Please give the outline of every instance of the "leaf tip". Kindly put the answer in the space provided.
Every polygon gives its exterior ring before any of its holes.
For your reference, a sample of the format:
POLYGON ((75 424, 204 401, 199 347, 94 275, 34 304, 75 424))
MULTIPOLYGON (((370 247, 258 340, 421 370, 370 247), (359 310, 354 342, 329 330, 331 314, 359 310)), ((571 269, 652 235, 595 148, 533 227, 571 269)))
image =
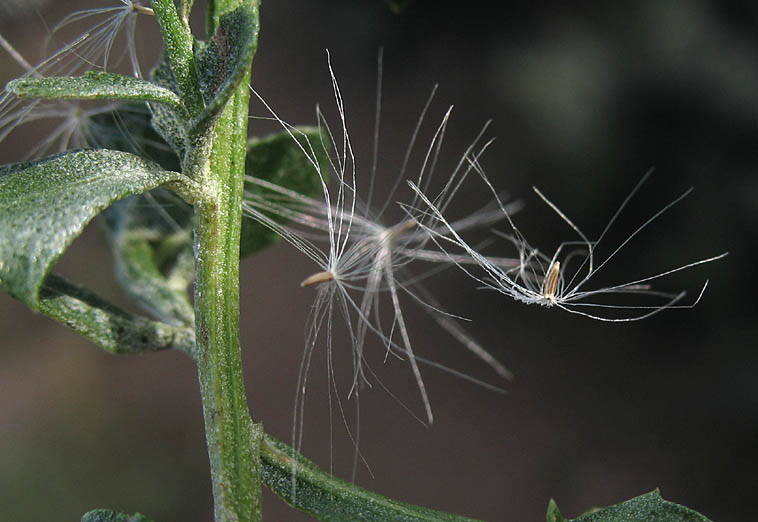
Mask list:
POLYGON ((566 520, 562 515, 558 508, 556 501, 552 497, 548 504, 546 516, 546 522, 565 522, 566 520))

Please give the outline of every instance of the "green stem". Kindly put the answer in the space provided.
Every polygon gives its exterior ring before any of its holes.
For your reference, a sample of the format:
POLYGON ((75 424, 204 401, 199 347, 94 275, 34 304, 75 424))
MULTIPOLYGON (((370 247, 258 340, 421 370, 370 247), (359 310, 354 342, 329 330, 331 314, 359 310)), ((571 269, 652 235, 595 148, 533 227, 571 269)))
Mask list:
POLYGON ((196 337, 198 345, 197 361, 212 479, 217 522, 260 520, 260 472, 258 468, 258 442, 251 437, 253 426, 246 399, 243 379, 239 335, 239 258, 234 237, 239 235, 239 226, 230 205, 236 197, 232 192, 222 206, 198 204, 195 234, 197 256, 195 301, 196 311, 196 337))
MULTIPOLYGON (((249 93, 249 68, 236 92, 229 101, 216 125, 209 161, 202 177, 208 196, 194 205, 197 215, 195 231, 196 271, 195 303, 198 368, 212 478, 216 522, 236 522, 261 521, 260 427, 254 427, 247 403, 243 379, 239 333, 239 248, 249 93)), ((218 0, 207 4, 217 18, 238 5, 240 1, 218 0)))

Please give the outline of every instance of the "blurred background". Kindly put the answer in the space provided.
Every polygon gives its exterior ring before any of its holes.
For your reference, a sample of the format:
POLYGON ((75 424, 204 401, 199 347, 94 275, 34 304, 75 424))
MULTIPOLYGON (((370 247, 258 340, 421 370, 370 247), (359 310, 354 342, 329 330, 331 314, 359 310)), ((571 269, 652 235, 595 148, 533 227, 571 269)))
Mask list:
MULTIPOLYGON (((400 500, 492 521, 543 521, 548 500, 554 497, 565 516, 575 516, 593 506, 613 504, 659 487, 664 498, 692 507, 715 521, 741 521, 753 518, 758 428, 758 316, 754 299, 758 192, 758 8, 754 2, 650 1, 565 5, 562 1, 488 10, 475 1, 453 10, 420 0, 398 15, 380 1, 264 2, 260 43, 253 70, 253 86, 290 123, 314 124, 316 103, 334 113, 325 49, 329 49, 345 102, 348 123, 364 188, 371 165, 378 49, 385 48, 377 190, 392 186, 424 103, 437 82, 440 87, 427 116, 409 172, 416 173, 432 134, 450 104, 455 105, 439 161, 441 182, 487 120, 494 120, 485 136, 497 138, 481 161, 495 187, 526 203, 516 222, 533 244, 548 254, 574 234, 530 189, 536 185, 593 238, 648 168, 657 169, 604 241, 608 252, 648 217, 692 185, 696 190, 627 246, 598 276, 598 284, 622 283, 729 250, 728 258, 663 278, 658 287, 667 291, 689 290, 689 300, 708 278, 711 286, 693 310, 669 310, 639 323, 602 323, 556 310, 516 303, 496 293, 480 291, 458 270, 449 270, 428 284, 447 311, 473 319, 464 326, 516 375, 505 384, 448 336, 409 298, 404 309, 415 348, 421 355, 508 390, 505 397, 431 368, 422 368, 436 420, 428 430, 377 386, 361 393, 361 449, 370 469, 359 467, 358 484, 400 500)), ((212 501, 196 373, 190 360, 176 352, 121 358, 104 352, 4 295, 0 297, 0 520, 74 520, 96 506, 143 513, 160 522, 212 519, 212 501)), ((250 408, 269 433, 288 441, 305 321, 315 293, 298 283, 315 270, 305 257, 283 243, 242 262, 242 336, 250 408)), ((321 465, 349 479, 353 453, 344 428, 335 416, 333 449, 330 453, 326 374, 323 353, 309 379, 303 453, 321 465)), ((75 9, 120 5, 117 1, 23 2, 1 0, 0 32, 33 64, 41 60, 46 29, 75 9)), ((96 223, 92 223, 55 269, 123 306, 131 306, 113 281, 111 259, 96 223)), ((384 384, 419 416, 424 412, 407 362, 390 360, 378 366, 384 384)), ((49 129, 43 124, 18 129, 0 144, 1 162, 15 161, 49 129)), ((472 178, 458 195, 450 216, 461 216, 487 202, 487 192, 472 178)), ((145 70, 155 60, 159 45, 153 19, 140 17, 138 47, 145 70)), ((266 491, 265 520, 307 520, 266 491)), ((339 328, 335 331, 335 370, 349 381, 349 346, 339 328)), ((5 52, 0 52, 0 84, 24 72, 5 52)), ((253 119, 250 134, 268 133, 276 127, 253 119)), ((374 340, 368 347, 381 362, 383 348, 374 340)), ((509 254, 505 245, 494 244, 490 253, 509 254)), ((265 109, 254 103, 251 114, 265 116, 265 109)), ((402 186, 394 199, 405 200, 409 192, 402 186)))

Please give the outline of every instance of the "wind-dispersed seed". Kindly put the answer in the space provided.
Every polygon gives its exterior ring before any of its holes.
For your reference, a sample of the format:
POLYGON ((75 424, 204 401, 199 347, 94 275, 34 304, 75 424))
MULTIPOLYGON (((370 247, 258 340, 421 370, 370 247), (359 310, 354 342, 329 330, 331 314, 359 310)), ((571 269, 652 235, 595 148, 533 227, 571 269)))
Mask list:
POLYGON ((560 277, 560 261, 555 261, 549 269, 545 277, 543 285, 543 297, 552 301, 554 301, 560 277))
POLYGON ((323 271, 314 274, 308 277, 301 282, 300 286, 303 287, 316 285, 335 280, 332 272, 327 271, 323 271))

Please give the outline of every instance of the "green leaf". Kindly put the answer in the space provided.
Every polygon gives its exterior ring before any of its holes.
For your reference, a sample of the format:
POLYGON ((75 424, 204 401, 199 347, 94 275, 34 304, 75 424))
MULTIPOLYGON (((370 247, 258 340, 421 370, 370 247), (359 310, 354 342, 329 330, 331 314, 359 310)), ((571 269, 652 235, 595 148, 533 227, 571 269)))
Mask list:
POLYGON ((154 107, 152 124, 155 129, 180 157, 184 159, 184 154, 190 135, 204 134, 214 122, 247 71, 257 48, 258 28, 258 7, 244 5, 221 17, 219 26, 209 43, 193 40, 194 55, 192 59, 186 56, 186 35, 174 6, 169 2, 161 0, 154 5, 157 17, 165 22, 164 37, 171 39, 151 75, 153 83, 175 93, 182 93, 183 99, 192 101, 191 113, 196 115, 190 127, 186 120, 164 106, 158 105, 154 107), (199 102, 195 100, 191 83, 198 82, 199 102), (203 105, 202 109, 192 108, 203 105))
POLYGON ((383 522, 389 521, 404 522, 462 522, 475 520, 396 501, 366 490, 321 471, 315 464, 296 452, 289 446, 265 434, 260 452, 263 465, 263 482, 284 500, 296 508, 312 515, 320 520, 338 522, 370 521, 383 522), (293 460, 295 464, 295 482, 292 478, 293 460))
MULTIPOLYGON (((161 320, 173 324, 192 324, 195 312, 188 299, 187 288, 194 278, 194 260, 191 237, 193 208, 171 192, 159 188, 115 203, 104 212, 104 227, 110 241, 115 260, 117 277, 123 288, 143 306, 161 320)), ((149 112, 140 105, 124 104, 111 114, 106 114, 93 121, 89 133, 96 141, 93 145, 137 154, 154 160, 167 170, 180 169, 178 158, 151 126, 149 112)))
MULTIPOLYGON (((170 146, 179 158, 183 158, 188 136, 187 129, 187 121, 168 108, 160 104, 153 107, 151 125, 155 130, 170 146)), ((164 51, 151 73, 151 80, 156 84, 178 93, 179 86, 166 53, 164 51)))
POLYGON ((179 158, 172 148, 152 126, 151 119, 159 106, 155 105, 150 110, 144 103, 125 103, 117 106, 111 111, 98 113, 89 118, 89 126, 87 134, 89 147, 114 150, 132 153, 151 160, 161 165, 164 170, 177 171, 181 170, 179 158))
POLYGON ((191 236, 192 208, 174 194, 164 190, 156 190, 118 202, 105 211, 105 226, 108 233, 116 264, 116 274, 121 285, 144 307, 161 320, 173 324, 191 325, 194 321, 194 310, 189 300, 187 289, 194 277, 194 261, 191 236))
POLYGON ((133 515, 129 515, 105 509, 97 509, 87 513, 81 518, 81 522, 152 522, 152 520, 139 513, 133 515))
POLYGON ((115 201, 156 187, 164 183, 181 179, 181 175, 163 170, 159 165, 128 153, 104 150, 84 150, 64 153, 33 162, 0 166, 0 287, 35 310, 39 303, 39 289, 50 269, 92 218, 115 201))
POLYGON ((12 81, 7 84, 5 89, 21 97, 30 98, 62 100, 76 99, 81 100, 114 99, 137 101, 155 102, 165 104, 181 112, 185 111, 181 100, 177 94, 154 83, 132 77, 104 72, 91 71, 79 77, 47 77, 37 78, 33 77, 21 78, 12 81))
MULTIPOLYGON (((708 518, 684 506, 664 500, 657 489, 651 492, 615 505, 590 512, 580 516, 567 522, 645 522, 649 521, 662 522, 710 522, 708 518)), ((548 522, 562 522, 565 520, 552 499, 548 509, 548 522), (550 519, 557 514, 558 518, 550 519)))
MULTIPOLYGON (((252 182, 251 177, 258 178, 308 197, 320 198, 323 193, 319 174, 298 145, 286 131, 262 138, 250 139, 247 148, 246 165, 245 198, 264 197, 275 193, 252 182)), ((247 256, 273 244, 280 238, 277 234, 254 219, 243 216, 241 240, 241 257, 247 256)), ((293 133, 306 150, 310 150, 310 143, 323 172, 329 172, 329 161, 328 152, 322 144, 329 143, 317 127, 301 127, 294 129, 293 133)), ((287 220, 271 214, 270 217, 281 224, 286 224, 287 220)))
POLYGON ((45 281, 40 291, 39 302, 39 311, 50 318, 62 323, 107 351, 114 354, 126 354, 175 349, 182 351, 193 357, 195 348, 194 331, 190 328, 179 328, 142 318, 124 311, 106 302, 87 289, 73 284, 52 273, 45 281))
POLYGON ((197 41, 195 45, 196 65, 200 87, 206 107, 194 122, 193 127, 202 130, 212 123, 224 107, 246 73, 251 63, 256 50, 259 30, 258 7, 243 4, 233 11, 224 15, 220 19, 219 25, 210 41, 206 43, 197 41))
POLYGON ((547 522, 567 522, 560 512, 554 499, 551 498, 548 505, 547 513, 546 518, 547 522))
POLYGON ((175 79, 177 88, 172 90, 180 95, 189 113, 193 116, 199 114, 203 106, 202 94, 200 94, 194 57, 193 52, 194 40, 188 23, 180 17, 173 0, 152 0, 151 5, 163 36, 165 61, 175 79))
MULTIPOLYGON (((156 189, 140 195, 130 197, 116 203, 104 211, 104 227, 110 241, 115 261, 117 277, 123 288, 144 307, 162 321, 173 324, 193 324, 194 311, 189 301, 187 288, 194 278, 194 260, 191 241, 192 207, 165 189, 156 189)), ((142 105, 124 104, 111 114, 100 115, 92 122, 89 134, 95 141, 93 145, 137 154, 154 160, 167 170, 179 170, 179 159, 150 125, 150 114, 142 105)))

